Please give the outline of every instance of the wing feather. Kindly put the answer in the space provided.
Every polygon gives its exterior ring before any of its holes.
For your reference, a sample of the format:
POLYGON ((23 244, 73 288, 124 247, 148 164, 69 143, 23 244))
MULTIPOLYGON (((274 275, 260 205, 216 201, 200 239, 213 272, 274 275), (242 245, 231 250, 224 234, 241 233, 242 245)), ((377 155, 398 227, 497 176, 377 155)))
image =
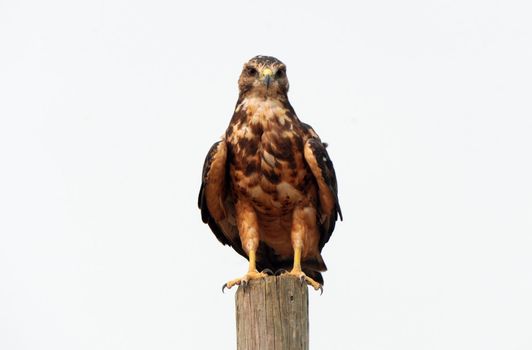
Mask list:
POLYGON ((339 216, 341 221, 343 219, 338 197, 337 181, 335 171, 331 160, 327 152, 326 147, 317 137, 310 137, 306 142, 304 148, 304 157, 316 180, 318 186, 319 208, 320 217, 319 221, 321 228, 320 251, 330 238, 335 227, 335 224, 339 216))
POLYGON ((198 206, 201 210, 202 217, 202 221, 208 224, 214 234, 222 244, 231 246, 240 254, 245 256, 241 243, 236 225, 234 204, 231 193, 228 176, 227 151, 227 146, 224 139, 213 144, 206 157, 203 168, 202 178, 202 182, 198 198, 198 206))

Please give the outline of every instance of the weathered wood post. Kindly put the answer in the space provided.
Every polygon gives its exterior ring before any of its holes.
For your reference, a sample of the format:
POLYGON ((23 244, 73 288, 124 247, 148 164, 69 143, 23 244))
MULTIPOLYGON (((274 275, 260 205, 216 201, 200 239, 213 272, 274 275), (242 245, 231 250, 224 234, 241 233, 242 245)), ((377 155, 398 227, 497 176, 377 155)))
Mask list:
POLYGON ((308 288, 306 284, 302 284, 297 278, 290 276, 270 276, 264 279, 251 281, 247 287, 239 287, 236 293, 237 350, 308 350, 309 346, 308 294, 308 288))

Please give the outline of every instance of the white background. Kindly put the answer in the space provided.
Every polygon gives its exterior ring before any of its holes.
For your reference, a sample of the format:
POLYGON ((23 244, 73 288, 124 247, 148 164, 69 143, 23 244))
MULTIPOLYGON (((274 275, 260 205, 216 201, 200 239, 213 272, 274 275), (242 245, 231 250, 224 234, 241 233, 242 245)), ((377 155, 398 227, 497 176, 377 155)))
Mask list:
POLYGON ((532 6, 526 1, 373 1, 315 3, 310 1, 204 1, 180 3, 173 1, 0 1, 0 349, 235 349, 234 290, 221 294, 221 284, 244 273, 247 263, 230 248, 222 247, 201 219, 196 204, 204 155, 227 127, 237 96, 237 79, 243 63, 259 53, 276 56, 287 64, 293 105, 302 120, 312 125, 329 147, 337 171, 344 222, 340 223, 323 253, 328 266, 323 297, 311 292, 311 349, 532 349, 532 325, 532 6))

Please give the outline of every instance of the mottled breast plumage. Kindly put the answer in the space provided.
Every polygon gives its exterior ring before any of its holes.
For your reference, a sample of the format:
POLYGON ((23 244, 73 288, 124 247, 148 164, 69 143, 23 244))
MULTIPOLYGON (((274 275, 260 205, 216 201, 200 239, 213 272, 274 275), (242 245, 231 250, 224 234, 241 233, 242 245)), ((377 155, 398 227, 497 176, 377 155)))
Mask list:
POLYGON ((235 115, 226 135, 230 149, 234 156, 231 161, 231 172, 235 180, 234 184, 237 195, 249 197, 259 211, 275 212, 275 214, 287 212, 297 203, 305 199, 304 193, 311 179, 310 173, 303 158, 304 132, 296 116, 279 101, 266 99, 251 98, 242 100, 235 110, 235 115))

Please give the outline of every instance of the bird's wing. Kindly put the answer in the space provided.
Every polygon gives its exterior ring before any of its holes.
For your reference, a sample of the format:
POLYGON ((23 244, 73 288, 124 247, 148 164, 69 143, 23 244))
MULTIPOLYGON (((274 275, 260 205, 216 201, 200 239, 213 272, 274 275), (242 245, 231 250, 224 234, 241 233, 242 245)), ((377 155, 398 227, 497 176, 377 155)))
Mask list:
POLYGON ((228 172, 227 155, 227 144, 222 140, 213 144, 206 157, 204 164, 202 176, 202 182, 198 199, 198 206, 201 210, 202 218, 203 222, 208 224, 211 229, 220 242, 231 246, 240 254, 244 256, 238 232, 236 225, 234 203, 231 194, 228 172))
POLYGON ((326 150, 325 146, 318 137, 311 137, 305 142, 304 149, 304 157, 316 180, 318 186, 319 208, 319 220, 321 231, 321 235, 319 248, 321 250, 330 237, 334 229, 337 218, 343 219, 338 199, 337 181, 333 165, 326 150))

